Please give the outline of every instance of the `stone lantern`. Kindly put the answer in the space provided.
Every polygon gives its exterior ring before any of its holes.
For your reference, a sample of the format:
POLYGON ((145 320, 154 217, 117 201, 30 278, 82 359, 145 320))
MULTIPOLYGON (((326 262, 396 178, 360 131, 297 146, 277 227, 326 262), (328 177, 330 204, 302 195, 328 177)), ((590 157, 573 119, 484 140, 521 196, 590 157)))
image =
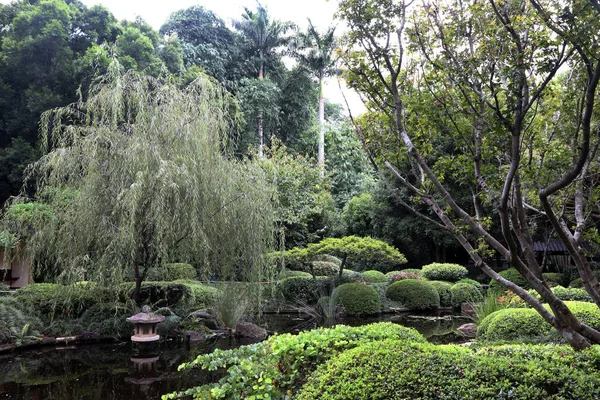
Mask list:
POLYGON ((157 332, 157 325, 165 320, 165 316, 160 316, 152 313, 149 306, 144 306, 141 313, 139 313, 131 317, 127 318, 127 321, 135 324, 135 330, 134 334, 131 338, 132 342, 141 343, 145 343, 158 341, 160 337, 157 332))

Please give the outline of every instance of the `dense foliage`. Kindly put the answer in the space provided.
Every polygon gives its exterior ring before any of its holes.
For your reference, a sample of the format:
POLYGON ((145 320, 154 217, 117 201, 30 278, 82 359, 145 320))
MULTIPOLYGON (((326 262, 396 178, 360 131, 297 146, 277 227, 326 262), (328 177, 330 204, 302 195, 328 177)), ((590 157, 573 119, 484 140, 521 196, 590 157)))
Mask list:
POLYGON ((440 306, 440 297, 437 290, 430 282, 421 280, 409 279, 393 282, 386 290, 386 296, 391 300, 400 302, 405 307, 411 310, 425 310, 434 309, 440 306))
POLYGON ((451 300, 452 306, 456 308, 461 307, 461 304, 466 303, 477 303, 482 301, 483 297, 481 291, 475 286, 468 283, 457 283, 452 286, 450 290, 451 294, 451 300))
POLYGON ((375 340, 392 339, 418 343, 424 342, 424 338, 414 330, 390 323, 378 323, 360 327, 351 327, 340 325, 330 329, 321 328, 294 335, 289 334, 272 336, 264 342, 231 350, 215 350, 214 353, 198 356, 194 361, 180 365, 179 370, 198 368, 210 371, 226 368, 227 374, 216 383, 193 388, 178 394, 163 395, 163 400, 186 396, 198 399, 206 398, 235 400, 250 397, 268 399, 280 398, 291 394, 305 378, 312 371, 320 364, 343 351, 356 347, 363 343, 375 340))
POLYGON ((430 280, 438 280, 452 282, 456 282, 467 277, 468 272, 466 268, 462 266, 457 264, 443 263, 433 263, 428 265, 423 266, 422 273, 424 277, 430 280))
POLYGON ((437 291, 440 299, 440 307, 453 307, 451 288, 453 287, 452 283, 441 281, 428 281, 437 291))
POLYGON ((516 399, 535 399, 539 400, 556 399, 597 398, 600 394, 600 379, 597 350, 575 353, 570 349, 563 347, 508 346, 496 348, 482 348, 475 351, 455 346, 443 346, 387 340, 367 344, 345 352, 322 365, 312 374, 297 396, 299 400, 323 399, 324 400, 366 398, 377 400, 394 399, 516 399))
POLYGON ((381 305, 380 301, 380 297, 377 291, 369 285, 358 283, 346 283, 337 287, 333 293, 333 303, 344 307, 344 313, 348 315, 369 315, 379 313, 381 305))

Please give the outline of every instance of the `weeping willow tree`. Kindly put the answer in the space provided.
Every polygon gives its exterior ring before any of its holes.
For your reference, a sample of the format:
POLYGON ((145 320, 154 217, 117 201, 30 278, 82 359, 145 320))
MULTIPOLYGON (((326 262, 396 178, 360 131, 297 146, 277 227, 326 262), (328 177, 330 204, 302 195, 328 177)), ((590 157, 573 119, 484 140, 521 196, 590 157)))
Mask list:
POLYGON ((29 168, 29 177, 35 184, 38 197, 52 205, 56 217, 36 229, 28 244, 31 255, 41 268, 52 266, 60 272, 59 277, 67 281, 88 280, 109 284, 133 277, 136 283, 133 299, 137 300, 141 284, 150 269, 159 268, 167 262, 193 262, 203 277, 216 275, 223 279, 247 279, 262 268, 264 251, 272 244, 271 198, 274 190, 266 184, 260 169, 252 163, 237 161, 230 156, 228 134, 234 123, 230 112, 232 100, 222 88, 202 75, 183 90, 173 84, 125 71, 115 62, 104 77, 91 87, 86 97, 71 105, 45 112, 40 123, 42 139, 46 146, 46 155, 29 168))

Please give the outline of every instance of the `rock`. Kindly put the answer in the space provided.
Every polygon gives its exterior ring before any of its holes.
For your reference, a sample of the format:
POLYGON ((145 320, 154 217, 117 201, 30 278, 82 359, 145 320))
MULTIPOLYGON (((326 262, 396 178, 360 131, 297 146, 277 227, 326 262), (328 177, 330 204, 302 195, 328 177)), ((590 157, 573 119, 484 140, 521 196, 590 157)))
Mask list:
POLYGON ((185 334, 189 343, 192 344, 203 342, 206 340, 206 336, 201 332, 193 331, 186 331, 185 334))
POLYGON ((263 339, 267 337, 267 333, 265 329, 254 324, 253 323, 240 321, 236 327, 236 336, 246 338, 250 338, 258 340, 263 339))
POLYGON ((190 313, 188 316, 189 319, 195 319, 211 330, 217 330, 221 328, 221 325, 217 319, 216 315, 212 314, 210 309, 205 310, 200 310, 190 313))
POLYGON ((461 325, 457 329, 457 331, 461 333, 464 337, 471 338, 475 338, 477 333, 477 325, 473 323, 469 323, 461 325))
POLYGON ((474 305, 470 303, 462 303, 461 306, 461 311, 463 314, 470 315, 475 315, 475 312, 474 305))

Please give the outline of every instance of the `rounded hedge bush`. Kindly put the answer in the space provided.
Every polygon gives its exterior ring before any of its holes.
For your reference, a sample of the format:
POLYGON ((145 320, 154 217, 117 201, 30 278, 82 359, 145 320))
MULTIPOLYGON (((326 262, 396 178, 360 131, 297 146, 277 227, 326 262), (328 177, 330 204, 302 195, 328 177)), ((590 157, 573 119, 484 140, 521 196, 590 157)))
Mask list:
POLYGON ((450 283, 442 281, 429 281, 430 284, 434 286, 438 293, 440 300, 440 307, 452 307, 451 287, 454 286, 450 283))
POLYGON ((566 284, 565 281, 565 276, 561 273, 543 273, 542 275, 550 287, 559 286, 563 286, 566 284))
POLYGON ((433 263, 423 267, 422 270, 423 277, 424 277, 430 280, 439 280, 443 281, 456 282, 467 277, 468 272, 466 268, 462 266, 457 264, 445 263, 433 263))
POLYGON ((333 293, 333 298, 334 304, 343 306, 344 310, 347 315, 367 315, 379 313, 381 305, 379 295, 375 289, 368 285, 357 283, 348 283, 338 286, 333 293))
POLYGON ((476 287, 481 291, 482 289, 482 284, 477 281, 472 279, 466 278, 464 279, 462 279, 455 283, 463 283, 472 285, 476 287))
POLYGON ((325 293, 329 293, 331 286, 331 281, 328 279, 313 279, 312 277, 296 276, 294 277, 286 278, 280 282, 280 289, 285 299, 294 303, 303 303, 311 305, 316 303, 321 294, 325 293))
MULTIPOLYGON (((339 265, 333 262, 325 261, 313 261, 311 264, 315 276, 335 276, 339 271, 339 265)), ((305 271, 310 273, 310 267, 305 271)))
MULTIPOLYGON (((531 289, 532 287, 520 273, 514 268, 510 268, 499 273, 499 274, 506 279, 527 290, 531 289)), ((495 280, 491 280, 488 291, 494 294, 501 294, 508 289, 502 285, 495 280)))
MULTIPOLYGON (((574 288, 584 288, 584 286, 581 278, 579 277, 570 282, 569 287, 574 288)), ((600 279, 600 271, 593 271, 593 273, 596 277, 599 281, 600 279)))
POLYGON ((390 300, 400 302, 403 306, 413 310, 426 310, 436 308, 440 306, 440 299, 437 289, 430 283, 431 282, 413 279, 406 279, 391 284, 386 291, 386 295, 390 300))
POLYGON ((562 286, 556 286, 551 289, 554 294, 560 299, 564 301, 575 301, 594 302, 591 296, 585 289, 577 288, 566 288, 562 286))
MULTIPOLYGON (((497 341, 501 341, 523 339, 532 339, 542 336, 547 336, 551 334, 557 334, 553 327, 544 320, 535 310, 528 308, 509 308, 495 312, 484 318, 478 327, 477 336, 480 340, 497 341)), ((571 301, 564 301, 568 308, 572 311, 574 315, 584 323, 595 329, 600 329, 600 310, 594 303, 571 301)), ((547 305, 544 306, 549 309, 547 305)))
POLYGON ((450 290, 451 294, 451 302, 453 307, 460 307, 464 303, 478 303, 483 301, 483 297, 480 290, 475 286, 468 283, 457 283, 452 286, 450 290))
POLYGON ((600 384, 600 373, 594 352, 590 350, 578 353, 564 346, 546 352, 538 351, 527 346, 514 346, 503 349, 485 348, 477 352, 466 348, 385 340, 365 344, 332 358, 313 372, 295 398, 299 400, 394 399, 468 399, 472 400, 503 399, 555 400, 564 399, 598 399, 598 388, 600 384))
POLYGON ((386 275, 379 271, 373 270, 367 270, 369 271, 364 271, 362 274, 364 278, 367 282, 374 283, 380 283, 387 282, 387 278, 386 275))

